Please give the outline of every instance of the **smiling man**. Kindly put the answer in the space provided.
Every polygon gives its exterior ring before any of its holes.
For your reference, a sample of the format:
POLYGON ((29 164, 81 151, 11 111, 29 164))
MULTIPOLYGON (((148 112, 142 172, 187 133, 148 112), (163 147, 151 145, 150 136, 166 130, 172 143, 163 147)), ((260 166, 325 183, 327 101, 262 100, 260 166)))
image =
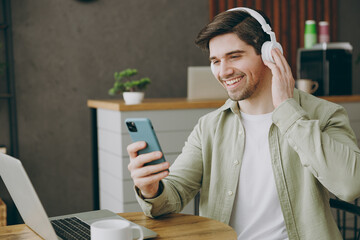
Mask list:
POLYGON ((209 42, 211 68, 214 75, 227 91, 230 99, 234 101, 238 101, 247 100, 247 102, 253 102, 257 99, 261 100, 265 104, 255 104, 247 110, 242 108, 243 111, 254 114, 258 111, 267 113, 273 111, 274 107, 271 100, 271 72, 269 68, 264 65, 260 56, 256 53, 255 49, 243 41, 234 33, 227 33, 212 38, 209 42))
POLYGON ((223 106, 201 118, 189 137, 181 153, 168 171, 169 163, 150 166, 143 165, 161 157, 162 153, 156 152, 140 155, 136 152, 146 147, 146 142, 138 142, 127 146, 130 158, 129 169, 134 182, 138 200, 147 216, 154 217, 173 212, 179 212, 201 189, 200 200, 200 215, 218 220, 228 224, 236 230, 240 239, 342 239, 333 219, 329 205, 329 192, 346 201, 350 201, 360 196, 360 152, 346 113, 342 107, 294 89, 294 80, 289 66, 281 51, 281 46, 274 45, 269 51, 270 58, 264 57, 263 42, 276 39, 269 32, 270 26, 262 26, 251 11, 244 9, 234 9, 220 14, 199 33, 196 43, 199 47, 208 51, 212 72, 222 86, 227 90, 229 98, 223 106))

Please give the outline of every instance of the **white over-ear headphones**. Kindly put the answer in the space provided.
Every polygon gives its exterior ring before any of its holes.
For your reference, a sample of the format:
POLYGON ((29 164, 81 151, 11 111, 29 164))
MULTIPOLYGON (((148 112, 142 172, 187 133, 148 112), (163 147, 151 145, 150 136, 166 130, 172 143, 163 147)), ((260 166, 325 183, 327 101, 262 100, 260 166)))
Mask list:
POLYGON ((278 48, 281 52, 283 55, 283 50, 281 44, 276 41, 276 37, 269 24, 267 24, 265 20, 259 13, 252 9, 243 7, 236 7, 238 8, 234 8, 227 10, 230 11, 244 11, 248 13, 253 17, 260 23, 262 28, 264 32, 270 35, 270 40, 272 41, 268 41, 264 42, 261 48, 261 53, 263 62, 264 61, 269 61, 274 63, 274 61, 271 54, 271 50, 275 48, 278 48))

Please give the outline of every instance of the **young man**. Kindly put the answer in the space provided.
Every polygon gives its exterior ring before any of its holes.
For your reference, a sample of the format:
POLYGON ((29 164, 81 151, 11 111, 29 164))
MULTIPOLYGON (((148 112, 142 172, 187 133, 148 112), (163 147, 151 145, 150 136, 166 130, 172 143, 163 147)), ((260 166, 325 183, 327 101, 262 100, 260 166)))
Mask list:
POLYGON ((346 113, 342 107, 294 89, 294 81, 288 62, 277 48, 270 51, 275 62, 261 61, 261 47, 263 42, 270 40, 268 34, 264 33, 258 21, 243 10, 222 12, 199 33, 195 43, 202 48, 208 50, 213 74, 227 91, 230 99, 221 107, 201 118, 186 142, 182 152, 168 171, 169 163, 143 167, 145 163, 161 158, 160 151, 138 156, 137 152, 147 145, 143 142, 133 143, 127 147, 130 158, 129 170, 136 186, 137 198, 146 215, 153 217, 172 212, 179 212, 200 190, 200 215, 216 219, 232 226, 238 232, 238 239, 342 239, 330 211, 328 190, 341 199, 350 201, 360 196, 360 152, 346 113))

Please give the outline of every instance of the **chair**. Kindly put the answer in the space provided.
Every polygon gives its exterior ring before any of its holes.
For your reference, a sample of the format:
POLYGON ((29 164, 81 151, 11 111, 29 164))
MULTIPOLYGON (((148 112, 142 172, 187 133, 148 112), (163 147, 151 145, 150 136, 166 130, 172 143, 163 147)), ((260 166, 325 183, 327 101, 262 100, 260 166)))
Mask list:
POLYGON ((337 199, 331 198, 330 201, 330 206, 334 209, 336 221, 340 231, 341 231, 343 239, 346 240, 346 239, 359 240, 360 238, 360 229, 359 225, 360 221, 360 207, 358 204, 358 199, 355 200, 353 204, 337 199))

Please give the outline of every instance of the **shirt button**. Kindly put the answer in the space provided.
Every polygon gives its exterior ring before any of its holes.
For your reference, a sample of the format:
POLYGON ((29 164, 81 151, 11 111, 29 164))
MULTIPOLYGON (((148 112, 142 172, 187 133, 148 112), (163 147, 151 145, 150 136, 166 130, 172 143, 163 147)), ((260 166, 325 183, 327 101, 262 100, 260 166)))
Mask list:
POLYGON ((234 194, 233 193, 232 191, 228 191, 228 195, 230 196, 234 194))
POLYGON ((234 163, 234 165, 238 165, 239 163, 239 161, 235 160, 234 163))
POLYGON ((242 133, 241 129, 240 131, 239 129, 238 134, 241 135, 242 133))

